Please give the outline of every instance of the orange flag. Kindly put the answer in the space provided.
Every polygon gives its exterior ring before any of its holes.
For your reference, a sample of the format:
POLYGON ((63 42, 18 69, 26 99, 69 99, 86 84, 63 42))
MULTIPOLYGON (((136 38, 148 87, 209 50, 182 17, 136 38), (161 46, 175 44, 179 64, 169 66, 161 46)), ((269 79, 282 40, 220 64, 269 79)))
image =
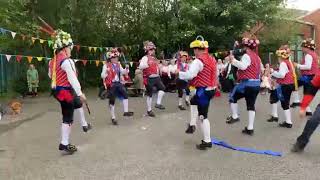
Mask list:
POLYGON ((32 56, 27 56, 27 59, 29 63, 31 63, 33 58, 32 56))

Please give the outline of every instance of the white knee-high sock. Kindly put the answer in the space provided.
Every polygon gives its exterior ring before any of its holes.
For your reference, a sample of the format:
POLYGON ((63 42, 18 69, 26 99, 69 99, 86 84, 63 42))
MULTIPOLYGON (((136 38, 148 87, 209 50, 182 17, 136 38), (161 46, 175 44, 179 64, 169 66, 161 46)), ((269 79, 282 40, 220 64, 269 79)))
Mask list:
POLYGON ((113 119, 117 118, 115 116, 115 106, 114 105, 110 105, 110 111, 112 119, 113 119))
POLYGON ((249 118, 248 119, 248 124, 247 129, 249 130, 253 130, 254 128, 255 113, 255 111, 248 111, 249 118))
POLYGON ((128 99, 123 99, 123 106, 124 112, 128 112, 128 99))
POLYGON ((88 126, 88 124, 85 118, 85 115, 83 107, 76 109, 75 110, 75 119, 79 119, 81 126, 88 126))
POLYGON ((158 103, 160 105, 162 101, 163 95, 164 97, 165 92, 160 90, 158 93, 157 101, 157 105, 158 103))
POLYGON ((190 96, 188 94, 185 98, 185 99, 188 103, 190 100, 190 96))
POLYGON ((300 101, 299 92, 297 91, 293 91, 295 92, 292 92, 293 99, 293 103, 300 103, 300 101))
POLYGON ((149 97, 148 95, 147 100, 147 111, 151 111, 152 109, 152 97, 149 97))
POLYGON ((235 119, 237 119, 239 117, 238 114, 238 104, 236 103, 230 103, 231 110, 232 114, 232 118, 235 119))
POLYGON ((272 116, 277 118, 278 116, 278 108, 277 103, 270 104, 272 105, 272 115, 271 113, 272 116))
POLYGON ((291 112, 290 109, 286 109, 288 110, 284 110, 284 114, 286 119, 286 123, 291 124, 292 124, 291 116, 291 112))
POLYGON ((191 115, 190 124, 191 126, 195 126, 197 122, 198 118, 198 112, 197 105, 191 105, 190 107, 190 111, 191 115))
POLYGON ((205 143, 206 142, 211 142, 210 129, 210 123, 208 119, 204 119, 201 124, 204 138, 205 143))
POLYGON ((61 130, 61 144, 66 145, 70 144, 69 143, 69 139, 71 131, 71 125, 62 123, 61 130))
POLYGON ((309 105, 306 109, 306 112, 312 112, 311 108, 310 107, 309 105))
POLYGON ((179 98, 178 105, 181 106, 182 106, 183 102, 183 99, 181 98, 179 98))

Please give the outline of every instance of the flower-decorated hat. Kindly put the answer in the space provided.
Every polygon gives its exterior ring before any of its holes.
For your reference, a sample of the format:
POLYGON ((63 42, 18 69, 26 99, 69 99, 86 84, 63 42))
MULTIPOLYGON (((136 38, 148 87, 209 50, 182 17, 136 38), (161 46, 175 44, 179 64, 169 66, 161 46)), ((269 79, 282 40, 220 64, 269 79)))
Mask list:
POLYGON ((190 48, 199 48, 204 49, 209 48, 209 46, 208 41, 205 41, 203 37, 204 36, 197 36, 196 41, 195 39, 192 43, 191 41, 190 48))
POLYGON ((309 49, 314 50, 316 49, 316 45, 314 40, 310 38, 308 39, 307 39, 303 41, 301 46, 309 49))
POLYGON ((112 50, 111 48, 111 51, 107 53, 107 58, 109 59, 117 57, 121 56, 120 55, 120 54, 117 48, 113 48, 112 50))
POLYGON ((276 51, 276 55, 279 57, 280 57, 284 59, 288 59, 290 57, 291 53, 291 51, 288 45, 284 45, 280 47, 279 50, 276 51))
POLYGON ((260 44, 260 42, 257 38, 253 37, 251 38, 245 37, 242 39, 242 43, 245 47, 246 46, 252 49, 253 49, 257 48, 260 44))
POLYGON ((154 43, 150 41, 146 41, 142 44, 144 44, 144 50, 147 51, 154 49, 156 49, 156 47, 154 43))
POLYGON ((53 41, 54 45, 53 46, 54 50, 60 50, 64 48, 69 46, 73 46, 73 41, 70 34, 59 29, 57 30, 56 30, 53 36, 53 41))

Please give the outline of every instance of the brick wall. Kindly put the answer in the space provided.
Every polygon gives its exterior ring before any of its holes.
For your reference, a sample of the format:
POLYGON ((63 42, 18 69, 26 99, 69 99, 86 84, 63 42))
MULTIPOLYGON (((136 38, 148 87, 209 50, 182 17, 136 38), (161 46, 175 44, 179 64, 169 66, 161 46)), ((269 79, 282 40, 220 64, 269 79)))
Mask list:
MULTIPOLYGON (((314 24, 315 32, 315 40, 317 48, 316 51, 318 54, 319 56, 320 54, 320 9, 317 10, 312 12, 303 17, 302 18, 303 21, 312 23, 314 24)), ((304 25, 302 29, 303 35, 304 33, 305 38, 312 38, 313 36, 313 34, 311 34, 311 27, 307 25, 304 25)))

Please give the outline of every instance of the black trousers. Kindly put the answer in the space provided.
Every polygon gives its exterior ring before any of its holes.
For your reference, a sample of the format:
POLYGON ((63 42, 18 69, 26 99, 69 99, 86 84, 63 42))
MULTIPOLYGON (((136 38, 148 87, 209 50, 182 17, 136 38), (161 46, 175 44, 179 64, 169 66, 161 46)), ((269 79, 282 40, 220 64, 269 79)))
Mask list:
POLYGON ((306 146, 310 139, 310 138, 319 125, 320 121, 320 105, 318 105, 315 111, 312 116, 307 122, 301 135, 297 138, 297 142, 304 147, 305 146, 306 146))
POLYGON ((60 104, 62 112, 62 119, 64 124, 72 124, 73 122, 74 110, 82 107, 82 101, 81 101, 79 96, 76 96, 75 92, 72 90, 53 90, 53 94, 60 104))
POLYGON ((283 98, 279 99, 279 93, 278 95, 277 90, 271 90, 270 93, 270 103, 272 104, 277 103, 280 99, 281 105, 281 106, 283 109, 284 110, 288 110, 290 105, 290 100, 292 92, 295 90, 294 84, 291 84, 287 85, 282 85, 280 86, 283 98))
POLYGON ((178 92, 178 97, 181 98, 183 97, 183 90, 187 91, 186 92, 187 97, 188 96, 190 95, 190 91, 188 86, 188 82, 180 79, 177 79, 176 82, 176 84, 178 92))
MULTIPOLYGON (((207 119, 208 117, 208 112, 211 99, 214 97, 215 91, 216 90, 208 90, 210 91, 204 90, 203 93, 197 93, 191 98, 190 103, 192 105, 197 105, 198 113, 200 117, 203 117, 203 119, 207 119)), ((197 87, 197 91, 199 90, 197 87)))
POLYGON ((116 97, 122 97, 124 99, 128 99, 128 96, 125 86, 119 82, 113 82, 111 87, 108 88, 108 94, 109 104, 114 106, 115 102, 116 97))
POLYGON ((245 98, 246 102, 247 110, 250 111, 255 111, 255 103, 260 90, 259 88, 255 87, 245 87, 244 92, 244 93, 239 92, 237 91, 233 96, 234 101, 230 102, 233 103, 237 103, 237 101, 243 98, 245 98))
POLYGON ((164 91, 165 89, 165 87, 160 78, 161 77, 149 77, 147 80, 146 90, 146 94, 150 97, 152 97, 153 91, 154 86, 157 90, 157 91, 161 91, 159 90, 164 91))

